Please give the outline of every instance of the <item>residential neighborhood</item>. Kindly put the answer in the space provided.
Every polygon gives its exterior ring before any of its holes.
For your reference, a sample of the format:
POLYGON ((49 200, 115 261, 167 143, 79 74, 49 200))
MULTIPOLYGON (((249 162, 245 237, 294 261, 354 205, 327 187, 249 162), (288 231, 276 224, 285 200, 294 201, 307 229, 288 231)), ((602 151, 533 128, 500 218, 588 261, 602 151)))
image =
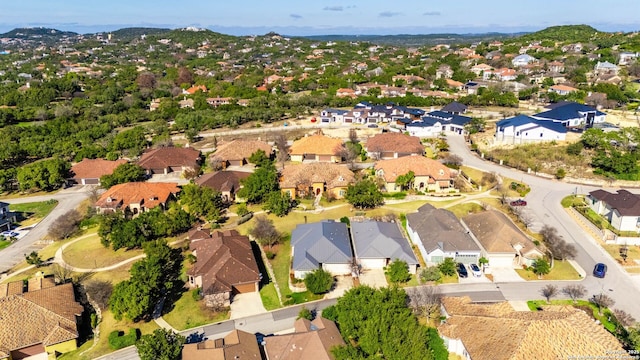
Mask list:
POLYGON ((585 25, 566 25, 523 34, 465 35, 459 40, 394 38, 392 44, 357 38, 298 37, 275 34, 233 36, 194 27, 173 29, 131 28, 89 35, 42 28, 17 29, 0 36, 0 131, 0 188, 0 359, 341 359, 362 358, 444 359, 546 359, 613 356, 634 358, 639 350, 640 242, 640 164, 637 114, 640 71, 637 32, 608 34, 585 25))

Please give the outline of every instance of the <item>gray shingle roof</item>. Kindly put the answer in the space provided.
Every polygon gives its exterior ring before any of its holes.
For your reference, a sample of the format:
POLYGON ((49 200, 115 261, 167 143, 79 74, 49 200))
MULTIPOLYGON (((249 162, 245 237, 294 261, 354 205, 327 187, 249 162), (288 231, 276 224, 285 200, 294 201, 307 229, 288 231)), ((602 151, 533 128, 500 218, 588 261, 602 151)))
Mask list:
POLYGON ((291 244, 294 249, 293 255, 292 266, 293 270, 301 271, 314 270, 318 268, 320 263, 337 264, 344 264, 351 263, 352 259, 352 254, 349 236, 346 224, 329 220, 316 223, 304 224, 298 225, 293 231, 291 237, 291 244))
POLYGON ((407 217, 408 226, 419 235, 420 239, 423 244, 425 249, 429 252, 439 248, 446 252, 461 251, 480 251, 480 248, 467 232, 464 227, 452 212, 442 209, 437 209, 428 203, 419 208, 417 213, 408 214, 407 217))
POLYGON ((367 221, 363 222, 351 222, 351 229, 355 251, 358 258, 367 258, 371 259, 380 258, 388 258, 392 260, 398 259, 406 262, 410 265, 418 263, 409 243, 404 237, 396 223, 372 221, 367 221))

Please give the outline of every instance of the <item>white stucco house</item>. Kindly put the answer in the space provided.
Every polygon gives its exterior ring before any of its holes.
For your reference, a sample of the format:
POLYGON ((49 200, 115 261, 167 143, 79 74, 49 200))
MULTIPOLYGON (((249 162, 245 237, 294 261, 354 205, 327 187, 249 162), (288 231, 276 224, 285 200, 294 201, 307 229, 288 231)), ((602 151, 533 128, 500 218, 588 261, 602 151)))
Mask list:
POLYGON ((502 120, 496 123, 496 132, 494 136, 495 143, 502 144, 520 144, 536 142, 559 141, 565 141, 567 130, 561 123, 548 120, 542 120, 524 115, 519 115, 515 117, 502 120))

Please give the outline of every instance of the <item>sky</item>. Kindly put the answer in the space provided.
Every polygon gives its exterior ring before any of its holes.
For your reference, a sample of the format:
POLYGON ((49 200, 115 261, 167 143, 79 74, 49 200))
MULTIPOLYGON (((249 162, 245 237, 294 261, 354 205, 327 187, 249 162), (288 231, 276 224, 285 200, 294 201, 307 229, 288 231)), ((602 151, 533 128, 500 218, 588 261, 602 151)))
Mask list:
POLYGON ((126 27, 153 27, 176 28, 195 26, 233 35, 263 34, 272 31, 285 35, 326 35, 335 34, 358 35, 386 35, 403 34, 512 32, 535 31, 555 25, 588 24, 601 31, 640 31, 640 0, 487 0, 483 1, 473 0, 349 0, 345 1, 303 0, 112 0, 106 1, 84 0, 2 0, 0 15, 0 33, 19 27, 50 27, 60 30, 90 33, 115 30, 126 27))

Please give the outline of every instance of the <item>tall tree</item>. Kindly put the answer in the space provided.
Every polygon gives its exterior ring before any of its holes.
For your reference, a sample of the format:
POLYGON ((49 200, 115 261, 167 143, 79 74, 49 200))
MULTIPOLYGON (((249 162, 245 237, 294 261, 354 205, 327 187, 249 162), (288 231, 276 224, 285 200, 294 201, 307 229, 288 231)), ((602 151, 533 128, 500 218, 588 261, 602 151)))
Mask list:
POLYGON ((103 188, 108 189, 113 186, 119 184, 130 182, 140 182, 146 180, 146 173, 145 169, 136 164, 130 163, 125 163, 116 167, 112 173, 104 175, 100 178, 100 183, 103 188))
POLYGON ((142 336, 136 344, 136 347, 141 360, 179 360, 181 357, 181 351, 186 338, 167 329, 156 329, 153 333, 142 336))
POLYGON ((384 200, 382 194, 375 183, 373 181, 366 179, 368 180, 362 180, 353 185, 349 185, 345 194, 345 198, 349 203, 358 208, 372 208, 383 204, 384 200))
POLYGON ((188 184, 183 186, 180 196, 180 200, 181 204, 187 207, 189 213, 196 217, 204 218, 208 221, 215 222, 219 220, 221 211, 223 210, 223 204, 221 194, 217 191, 205 186, 200 186, 193 184, 188 184))

